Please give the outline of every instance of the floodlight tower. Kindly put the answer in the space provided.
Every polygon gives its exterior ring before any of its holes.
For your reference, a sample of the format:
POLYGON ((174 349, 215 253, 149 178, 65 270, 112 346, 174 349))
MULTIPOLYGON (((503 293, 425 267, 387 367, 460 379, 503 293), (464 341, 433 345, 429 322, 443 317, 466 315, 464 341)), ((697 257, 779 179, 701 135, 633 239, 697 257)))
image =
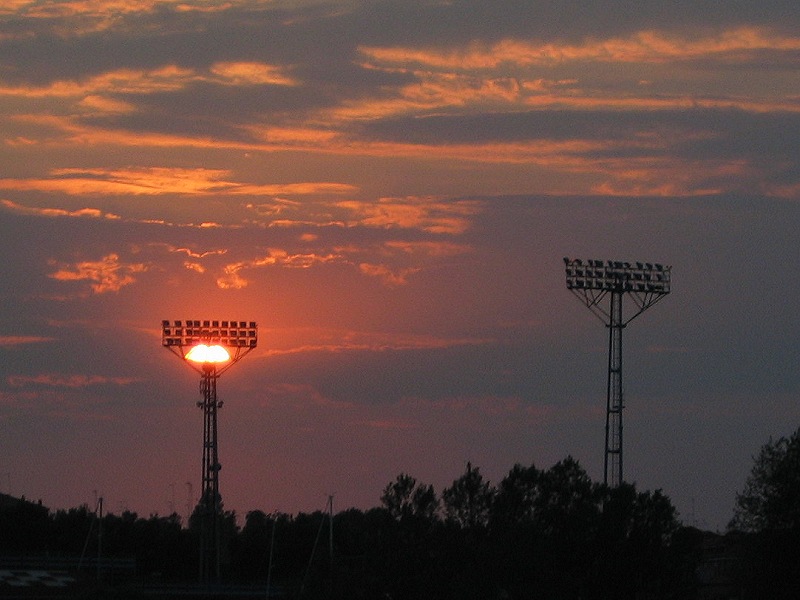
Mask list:
POLYGON ((623 480, 623 413, 622 364, 622 331, 627 324, 670 292, 671 267, 659 264, 593 260, 585 261, 564 257, 567 288, 609 328, 609 346, 607 392, 607 409, 605 435, 604 483, 616 488, 623 480), (627 313, 623 311, 623 298, 626 294, 633 302, 633 306, 627 313))
POLYGON ((196 404, 203 409, 204 425, 202 472, 202 493, 199 503, 199 515, 201 520, 200 545, 200 578, 202 582, 209 582, 212 576, 219 580, 220 574, 221 528, 221 497, 219 493, 219 472, 221 468, 218 455, 217 434, 217 412, 223 403, 217 400, 217 378, 257 346, 257 326, 255 322, 241 321, 194 320, 180 321, 162 320, 162 345, 183 360, 201 375, 200 388, 202 400, 196 404))

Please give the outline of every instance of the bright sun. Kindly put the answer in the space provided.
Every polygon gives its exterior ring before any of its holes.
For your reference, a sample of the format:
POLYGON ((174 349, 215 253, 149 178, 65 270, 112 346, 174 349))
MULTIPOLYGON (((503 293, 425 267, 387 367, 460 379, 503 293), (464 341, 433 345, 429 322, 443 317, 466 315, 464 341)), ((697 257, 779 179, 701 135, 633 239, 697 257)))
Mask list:
POLYGON ((195 346, 187 353, 185 358, 194 362, 203 363, 220 363, 230 360, 230 355, 226 349, 219 345, 208 346, 204 344, 200 344, 195 346))

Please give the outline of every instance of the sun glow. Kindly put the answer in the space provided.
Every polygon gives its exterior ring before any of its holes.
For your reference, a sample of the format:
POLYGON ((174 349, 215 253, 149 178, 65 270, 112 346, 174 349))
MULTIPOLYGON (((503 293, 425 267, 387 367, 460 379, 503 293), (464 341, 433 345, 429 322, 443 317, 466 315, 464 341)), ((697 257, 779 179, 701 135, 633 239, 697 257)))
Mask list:
POLYGON ((223 347, 219 345, 208 346, 204 344, 200 344, 195 346, 186 354, 185 358, 194 362, 203 363, 220 363, 229 361, 231 357, 227 350, 223 347))

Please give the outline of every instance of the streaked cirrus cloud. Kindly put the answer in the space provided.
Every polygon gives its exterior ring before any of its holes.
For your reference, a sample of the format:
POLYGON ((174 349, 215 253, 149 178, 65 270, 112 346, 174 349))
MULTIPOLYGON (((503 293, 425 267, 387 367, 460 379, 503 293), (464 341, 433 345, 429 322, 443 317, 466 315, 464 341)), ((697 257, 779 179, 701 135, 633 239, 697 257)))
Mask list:
POLYGON ((327 193, 331 194, 351 192, 354 188, 345 184, 322 182, 296 183, 265 185, 238 183, 227 180, 231 173, 226 170, 198 168, 188 169, 155 167, 150 168, 104 169, 61 168, 52 170, 48 179, 24 180, 0 179, 0 189, 27 191, 59 192, 70 195, 95 196, 124 195, 155 195, 172 194, 185 195, 204 194, 227 195, 269 196, 285 194, 296 195, 327 193))

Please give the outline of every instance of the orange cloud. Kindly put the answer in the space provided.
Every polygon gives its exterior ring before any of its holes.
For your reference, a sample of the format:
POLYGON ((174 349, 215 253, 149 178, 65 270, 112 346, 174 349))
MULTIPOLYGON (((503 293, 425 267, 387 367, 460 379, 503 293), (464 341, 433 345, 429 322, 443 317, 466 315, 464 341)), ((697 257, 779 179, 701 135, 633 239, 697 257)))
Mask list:
MULTIPOLYGON (((708 181, 726 182, 739 181, 750 182, 758 179, 756 169, 744 160, 734 161, 709 159, 704 161, 669 159, 642 158, 638 159, 596 160, 592 168, 597 172, 605 174, 603 181, 593 186, 591 192, 602 195, 633 196, 700 196, 721 193, 731 188, 709 184, 708 181)), ((767 188, 758 191, 770 192, 767 188)))
MULTIPOLYGON (((297 268, 306 269, 321 265, 336 263, 351 265, 358 268, 359 272, 366 276, 378 278, 386 285, 395 286, 407 284, 409 277, 423 269, 422 262, 427 259, 454 256, 470 252, 472 248, 466 245, 443 241, 420 242, 390 241, 380 245, 363 247, 358 245, 338 246, 331 251, 319 250, 312 252, 293 252, 283 249, 271 248, 265 255, 249 260, 238 261, 224 266, 221 275, 216 278, 216 285, 222 289, 242 289, 248 286, 250 280, 244 275, 247 271, 269 267, 297 268), (356 259, 364 255, 379 255, 392 262, 417 263, 413 264, 390 265, 385 262, 378 263, 356 259)), ((187 262, 183 265, 188 269, 203 273, 206 269, 197 262, 187 262)), ((316 236, 311 236, 312 241, 316 240, 316 236)))
MULTIPOLYGON (((247 4, 247 0, 227 0, 223 2, 189 2, 182 0, 70 0, 55 2, 40 2, 32 0, 5 0, 0 8, 0 15, 16 15, 21 17, 50 19, 59 18, 82 17, 81 23, 99 21, 98 25, 116 22, 119 16, 126 14, 152 13, 170 4, 176 12, 218 12, 227 10, 234 6, 247 4)), ((72 31, 72 35, 77 35, 77 31, 72 31)))
MULTIPOLYGON (((228 249, 218 249, 199 252, 185 247, 178 247, 167 245, 168 252, 183 253, 192 258, 204 258, 211 255, 222 255, 227 253, 228 249)), ((162 244, 151 244, 157 246, 162 244)))
POLYGON ((472 201, 442 202, 424 198, 383 198, 376 202, 345 201, 336 203, 337 207, 346 209, 353 215, 348 222, 348 226, 362 226, 384 228, 409 228, 420 229, 431 233, 460 234, 470 227, 470 218, 480 211, 479 204, 472 201))
POLYGON ((574 94, 569 95, 547 94, 528 95, 523 102, 526 106, 542 110, 569 108, 575 110, 645 110, 718 109, 737 109, 756 113, 785 112, 793 113, 800 112, 800 105, 791 98, 757 98, 740 96, 728 97, 700 97, 687 93, 679 93, 657 97, 616 95, 608 93, 600 95, 591 96, 584 90, 575 89, 574 94))
POLYGON ((414 242, 404 241, 389 241, 385 243, 385 247, 398 250, 409 255, 421 255, 435 257, 445 257, 462 255, 473 252, 473 248, 469 245, 440 241, 418 241, 414 242))
POLYGON ((398 286, 405 285, 408 281, 408 277, 422 270, 417 267, 409 267, 397 269, 393 269, 388 266, 383 264, 361 263, 359 267, 360 272, 366 275, 379 278, 385 284, 391 286, 398 286))
MULTIPOLYGON (((62 143, 129 145, 163 147, 213 147, 217 150, 262 151, 266 152, 299 150, 344 156, 407 157, 502 164, 522 164, 571 173, 580 173, 595 180, 608 177, 605 166, 589 156, 596 151, 614 150, 615 145, 606 140, 558 140, 538 139, 522 141, 467 144, 420 144, 348 140, 334 136, 328 143, 309 144, 287 140, 279 144, 253 144, 229 141, 92 129, 73 124, 69 119, 48 117, 42 121, 65 129, 68 137, 62 143)), ((282 194, 342 194, 352 192, 355 188, 346 183, 314 182, 265 185, 254 185, 231 181, 228 171, 199 169, 172 170, 140 168, 89 173, 85 170, 62 171, 60 178, 45 178, 30 180, 0 180, 0 188, 26 190, 64 191, 73 194, 151 194, 168 193, 278 196, 282 194)), ((634 110, 653 110, 696 107, 735 107, 752 111, 784 110, 797 112, 800 107, 789 98, 770 100, 746 98, 696 100, 688 95, 668 98, 621 97, 610 94, 590 98, 580 92, 564 96, 531 93, 512 108, 516 111, 520 106, 545 110, 551 108, 634 110)), ((270 219, 270 226, 293 226, 304 223, 319 225, 321 220, 301 217, 297 219, 270 219)), ((393 216, 373 210, 371 222, 376 226, 402 222, 397 211, 393 216)), ((615 142, 617 148, 628 149, 648 144, 652 150, 660 147, 652 140, 637 139, 615 142)), ((328 114, 330 120, 357 118, 360 110, 373 111, 377 107, 369 102, 363 106, 351 106, 347 110, 354 111, 348 116, 328 114)), ((550 193, 574 193, 588 190, 582 185, 572 185, 573 178, 560 187, 544 190, 550 193)), ((649 188, 667 189, 672 184, 667 180, 657 180, 649 188)), ((609 192, 620 187, 599 182, 609 192)), ((385 109, 390 112, 396 109, 391 100, 385 109)), ((328 224, 341 224, 327 215, 328 224)), ((787 194, 787 189, 775 190, 775 194, 787 194)), ((352 219, 342 219, 341 223, 351 224, 352 219)), ((624 166, 627 170, 638 168, 629 164, 624 166)))
POLYGON ((296 81, 284 74, 283 67, 259 62, 219 62, 211 65, 207 72, 169 64, 153 69, 117 69, 78 80, 57 80, 42 86, 26 85, 5 85, 0 81, 0 96, 19 97, 41 99, 75 99, 77 106, 91 111, 128 113, 134 110, 133 105, 106 96, 117 96, 121 94, 143 95, 179 91, 194 83, 210 83, 229 86, 275 85, 288 86, 298 85, 296 81))
MULTIPOLYGON (((477 72, 461 74, 413 71, 415 82, 397 89, 397 96, 377 99, 371 98, 348 102, 325 112, 320 118, 329 120, 333 123, 395 116, 442 110, 460 113, 495 111, 503 112, 530 108, 557 109, 667 110, 693 108, 735 108, 755 112, 770 112, 779 111, 800 112, 800 107, 793 98, 782 95, 769 95, 753 96, 747 93, 705 97, 699 97, 691 91, 682 91, 678 86, 672 94, 651 95, 641 81, 638 89, 592 89, 581 85, 578 79, 534 79, 482 76, 477 72)), ((488 153, 474 152, 473 160, 479 160, 488 153)), ((382 151, 379 143, 369 147, 378 154, 382 151)), ((336 150, 335 138, 331 142, 330 151, 336 150)), ((352 141, 346 148, 354 148, 352 141)), ((397 151, 405 153, 401 146, 397 151)))
POLYGON ((224 274, 217 279, 217 285, 222 289, 241 289, 248 286, 248 281, 240 274, 244 270, 274 266, 280 266, 292 268, 309 268, 315 265, 335 262, 342 259, 341 255, 332 253, 326 254, 304 253, 297 253, 293 254, 281 249, 270 249, 267 255, 252 260, 233 263, 224 267, 224 274))
POLYGON ((377 99, 371 98, 347 102, 328 111, 328 118, 332 121, 370 119, 399 114, 415 113, 421 110, 432 110, 445 107, 457 108, 463 110, 471 106, 480 106, 484 110, 493 106, 499 108, 513 106, 522 100, 523 80, 505 76, 493 77, 477 74, 466 74, 429 72, 416 70, 412 72, 416 81, 398 89, 397 96, 377 99))
POLYGON ((491 45, 474 42, 463 48, 442 50, 399 47, 384 48, 363 46, 359 48, 361 54, 381 65, 422 65, 433 68, 460 71, 480 69, 495 69, 503 65, 530 66, 552 65, 572 61, 595 62, 632 62, 649 63, 690 60, 701 58, 723 58, 734 53, 740 60, 742 53, 769 50, 793 52, 800 49, 800 38, 788 36, 760 27, 741 27, 706 36, 690 37, 655 31, 641 31, 624 38, 597 40, 590 39, 581 44, 538 43, 520 40, 506 39, 491 45))
MULTIPOLYGON (((122 217, 112 213, 106 213, 98 209, 92 208, 84 208, 73 211, 55 208, 40 208, 24 206, 5 199, 0 201, 0 204, 10 211, 21 214, 33 215, 45 217, 64 217, 87 218, 99 218, 113 220, 117 220, 122 217)), ((0 180, 0 187, 2 187, 2 180, 0 180)))
POLYGON ((120 195, 124 194, 143 195, 207 193, 223 188, 227 185, 221 178, 229 172, 225 171, 199 168, 195 169, 155 168, 125 169, 90 169, 63 168, 51 170, 51 178, 22 180, 12 179, 0 179, 0 189, 24 190, 55 191, 72 195, 120 195))
POLYGON ((284 74, 284 69, 278 66, 257 62, 216 62, 210 68, 210 72, 218 77, 221 83, 225 85, 277 85, 290 86, 297 85, 296 81, 284 74))
POLYGON ((33 98, 66 98, 73 97, 81 101, 88 97, 106 94, 148 94, 175 91, 185 88, 188 84, 203 79, 196 71, 172 65, 166 65, 157 69, 147 70, 121 69, 107 72, 78 81, 62 80, 55 81, 45 86, 16 86, 0 85, 0 95, 33 98))
POLYGON ((357 191, 357 187, 352 185, 332 182, 304 182, 300 183, 277 184, 265 185, 252 185, 240 184, 229 192, 238 195, 251 195, 272 196, 286 194, 286 195, 341 194, 351 193, 357 191))
POLYGON ((0 189, 23 191, 33 190, 65 193, 71 195, 91 195, 95 196, 118 195, 160 195, 171 194, 194 195, 242 195, 271 196, 283 194, 300 195, 325 193, 332 194, 341 194, 354 191, 355 187, 345 184, 330 182, 304 182, 281 184, 259 185, 246 184, 227 180, 231 173, 227 169, 142 167, 122 169, 88 168, 63 168, 51 170, 50 177, 35 179, 0 179, 0 189))
MULTIPOLYGON (((57 147, 79 145, 93 146, 98 145, 174 148, 200 148, 231 149, 250 151, 260 150, 265 151, 272 149, 267 145, 225 140, 208 137, 175 135, 171 134, 151 133, 93 127, 82 124, 72 116, 64 116, 44 114, 19 114, 11 117, 12 121, 37 127, 51 129, 53 133, 36 141, 37 145, 57 147)), ((20 136, 16 136, 5 143, 20 145, 20 136)))
POLYGON ((57 270, 48 276, 54 279, 65 282, 74 281, 89 281, 92 292, 96 294, 119 291, 123 287, 135 282, 134 274, 148 270, 147 265, 140 263, 131 263, 127 264, 121 263, 117 254, 108 254, 98 261, 83 261, 70 265, 58 265, 52 260, 51 265, 58 266, 57 270))
POLYGON ((184 267, 188 270, 201 274, 205 273, 206 271, 205 267, 199 263, 187 261, 184 262, 184 267))
MULTIPOLYGON (((416 229, 430 233, 455 235, 463 233, 470 227, 472 217, 482 210, 480 202, 467 200, 449 202, 441 199, 420 197, 382 198, 376 201, 346 200, 329 200, 310 201, 301 203, 274 197, 271 202, 263 204, 247 204, 246 208, 257 213, 257 219, 266 219, 270 227, 293 227, 304 226, 327 227, 366 227, 384 229, 416 229)), ((305 234, 304 241, 313 241, 316 234, 305 234)))
POLYGON ((765 193, 777 197, 787 199, 796 199, 800 198, 800 184, 779 184, 771 182, 765 182, 764 187, 765 193))
MULTIPOLYGON (((725 92, 698 97, 683 77, 670 94, 655 91, 634 67, 624 90, 615 87, 618 82, 597 77, 592 85, 578 76, 580 69, 616 63, 645 65, 652 72, 655 65, 668 65, 649 78, 669 77, 669 64, 685 69, 687 61, 719 62, 756 60, 758 52, 794 53, 800 48, 800 38, 757 27, 741 27, 689 38, 666 31, 641 31, 625 37, 586 40, 580 43, 542 43, 530 40, 502 40, 494 44, 473 43, 456 49, 360 47, 364 68, 412 74, 413 82, 377 96, 366 95, 308 116, 309 126, 269 126, 244 122, 231 124, 252 136, 247 140, 117 130, 81 123, 81 115, 89 112, 124 113, 135 109, 130 103, 116 100, 115 93, 140 94, 176 91, 198 82, 220 85, 298 85, 285 68, 253 60, 216 62, 207 69, 190 69, 169 64, 155 69, 118 69, 77 81, 61 81, 39 87, 0 85, 0 94, 29 98, 55 98, 63 108, 7 117, 25 130, 10 132, 4 142, 10 147, 134 146, 138 148, 185 148, 243 152, 310 152, 340 156, 399 157, 535 166, 554 171, 583 174, 600 191, 685 189, 688 193, 711 189, 700 183, 680 184, 657 177, 659 171, 679 171, 680 163, 644 169, 654 178, 634 185, 629 174, 640 170, 634 159, 619 164, 623 174, 610 175, 609 163, 590 158, 597 151, 645 149, 641 138, 615 142, 599 139, 499 141, 484 143, 400 143, 359 139, 345 133, 351 123, 368 119, 415 114, 477 114, 540 110, 664 110, 708 108, 735 108, 752 112, 800 111, 796 98, 781 92, 787 82, 754 95, 750 89, 737 93, 734 81, 725 92), (542 78, 542 67, 569 67, 569 76, 542 78)), ((124 169, 60 169, 38 178, 0 180, 0 189, 55 192, 73 195, 157 195, 161 194, 265 196, 354 194, 359 189, 351 184, 333 181, 254 184, 235 180, 229 171, 209 169, 140 168, 124 169)), ((327 223, 379 227, 404 227, 415 219, 413 207, 383 206, 370 212, 347 200, 337 205, 346 218, 329 218, 327 223)), ((292 226, 302 223, 322 224, 321 217, 270 219, 270 226, 292 226)), ((589 190, 570 177, 559 189, 542 190, 556 194, 589 190)), ((441 233, 458 231, 458 218, 440 218, 441 233)), ((782 197, 793 194, 793 189, 774 185, 767 192, 782 197)), ((436 225, 419 221, 411 226, 434 232, 436 225)), ((644 140, 657 153, 669 143, 644 140)), ((698 169, 692 170, 698 182, 705 179, 698 169)), ((200 226, 213 227, 222 224, 208 221, 200 226)))
POLYGON ((53 341, 54 338, 37 336, 0 336, 0 347, 11 347, 39 343, 44 343, 53 341))
POLYGON ((453 338, 423 334, 403 333, 310 327, 294 327, 290 329, 262 329, 262 335, 269 338, 271 342, 264 355, 269 356, 315 352, 372 351, 430 349, 439 349, 462 346, 470 346, 486 344, 495 341, 488 338, 459 337, 453 338))
POLYGON ((671 95, 650 95, 644 85, 638 91, 629 89, 622 91, 608 87, 598 88, 581 87, 578 78, 545 79, 540 76, 541 69, 568 66, 573 73, 577 64, 587 69, 598 63, 655 64, 675 64, 699 60, 707 62, 757 62, 764 51, 794 53, 800 48, 800 39, 764 28, 742 27, 691 38, 668 32, 641 31, 624 38, 588 39, 580 44, 538 43, 534 41, 507 39, 491 44, 474 42, 458 48, 370 47, 363 46, 359 48, 366 61, 362 67, 411 74, 415 81, 398 89, 395 97, 354 101, 331 110, 331 120, 368 118, 446 109, 458 111, 514 110, 521 106, 534 106, 540 108, 623 108, 668 109, 699 106, 732 107, 757 111, 800 110, 796 102, 782 94, 764 90, 757 96, 745 92, 698 99, 690 92, 682 93, 679 85, 671 95))
POLYGON ((78 102, 78 106, 93 113, 122 114, 135 112, 136 108, 133 104, 97 95, 88 95, 78 102))
POLYGON ((335 140, 340 134, 337 130, 308 127, 279 127, 258 125, 247 125, 243 128, 248 131, 254 137, 272 143, 280 143, 309 145, 328 144, 335 140))
POLYGON ((123 386, 132 384, 140 380, 135 378, 117 377, 110 377, 94 375, 71 375, 49 374, 42 374, 35 376, 12 375, 6 379, 11 387, 24 387, 32 385, 41 386, 69 388, 81 388, 93 386, 110 384, 123 386))

